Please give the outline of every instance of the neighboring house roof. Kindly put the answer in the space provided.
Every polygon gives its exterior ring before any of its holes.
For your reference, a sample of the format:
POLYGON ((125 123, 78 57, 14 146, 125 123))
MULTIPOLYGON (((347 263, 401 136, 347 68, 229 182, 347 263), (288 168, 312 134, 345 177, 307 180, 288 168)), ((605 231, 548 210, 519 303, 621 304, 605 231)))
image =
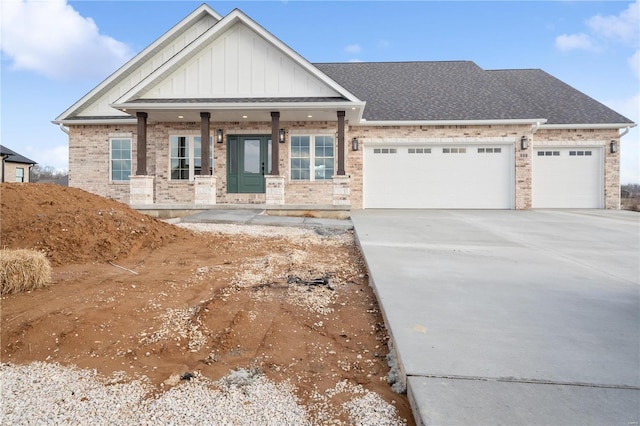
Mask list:
POLYGON ((23 156, 8 148, 4 146, 0 145, 0 154, 2 157, 6 157, 6 162, 29 164, 34 165, 38 163, 28 158, 23 156))
POLYGON ((389 62, 367 63, 319 63, 314 65, 367 103, 363 116, 368 121, 404 121, 479 120, 546 119, 547 124, 579 124, 596 123, 633 124, 630 120, 541 70, 507 70, 487 71, 468 61, 449 62, 389 62))

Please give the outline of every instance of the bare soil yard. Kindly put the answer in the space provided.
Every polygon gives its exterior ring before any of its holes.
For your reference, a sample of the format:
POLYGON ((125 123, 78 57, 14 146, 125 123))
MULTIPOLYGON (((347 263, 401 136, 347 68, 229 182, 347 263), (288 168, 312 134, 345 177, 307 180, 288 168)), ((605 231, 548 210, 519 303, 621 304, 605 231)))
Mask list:
MULTIPOLYGON (((195 232, 153 219, 130 209, 126 205, 71 188, 37 184, 1 184, 0 245, 5 248, 27 248, 45 252, 53 266, 53 283, 44 289, 1 297, 1 363, 27 364, 37 360, 94 369, 107 376, 123 370, 129 378, 148 376, 157 394, 168 391, 186 373, 196 373, 216 381, 237 368, 257 369, 274 382, 290 381, 301 403, 313 409, 314 394, 335 388, 342 381, 361 385, 395 406, 400 417, 414 424, 406 396, 394 393, 387 382, 387 335, 377 303, 368 282, 367 272, 351 233, 321 237, 312 231, 284 228, 267 236, 246 234, 228 225, 220 226, 217 232, 195 232)), ((342 406, 351 396, 339 393, 331 397, 327 412, 332 412, 338 422, 350 421, 342 406)))

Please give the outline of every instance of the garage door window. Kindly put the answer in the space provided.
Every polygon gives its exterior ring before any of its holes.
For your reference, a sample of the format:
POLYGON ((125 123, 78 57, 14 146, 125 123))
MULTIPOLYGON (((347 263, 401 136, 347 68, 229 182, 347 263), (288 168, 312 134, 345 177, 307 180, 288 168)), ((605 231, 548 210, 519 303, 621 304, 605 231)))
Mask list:
POLYGON ((537 154, 539 156, 560 156, 560 151, 538 151, 537 154))
POLYGON ((444 153, 442 154, 465 154, 466 152, 466 148, 443 148, 442 152, 444 153))
POLYGON ((334 137, 327 135, 318 135, 314 136, 304 135, 299 136, 291 136, 291 180, 314 181, 318 181, 331 180, 335 174, 334 137))
POLYGON ((498 147, 488 147, 486 148, 478 148, 477 151, 479 153, 501 153, 502 149, 498 147))
POLYGON ((409 148, 408 151, 409 154, 430 154, 431 152, 431 148, 409 148))
POLYGON ((592 155, 592 151, 570 151, 569 154, 571 156, 590 156, 592 155))

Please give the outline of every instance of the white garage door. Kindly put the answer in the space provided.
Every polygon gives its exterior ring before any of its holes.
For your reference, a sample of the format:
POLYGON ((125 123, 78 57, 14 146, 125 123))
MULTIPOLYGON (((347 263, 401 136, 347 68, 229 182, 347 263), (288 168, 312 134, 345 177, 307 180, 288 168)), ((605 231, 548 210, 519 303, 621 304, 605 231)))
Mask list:
POLYGON ((532 170, 532 204, 534 208, 604 208, 604 203, 603 166, 604 168, 603 148, 563 147, 561 148, 535 148, 533 153, 532 170))
POLYGON ((482 146, 436 146, 432 145, 404 147, 378 146, 364 147, 364 208, 418 208, 441 209, 510 209, 514 207, 514 158, 512 145, 497 144, 482 146))

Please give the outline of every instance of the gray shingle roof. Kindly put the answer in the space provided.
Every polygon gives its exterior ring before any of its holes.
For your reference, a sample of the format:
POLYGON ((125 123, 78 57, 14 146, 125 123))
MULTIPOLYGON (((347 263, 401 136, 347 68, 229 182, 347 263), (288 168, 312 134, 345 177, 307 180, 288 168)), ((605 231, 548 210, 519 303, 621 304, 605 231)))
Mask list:
POLYGON ((7 156, 6 162, 9 162, 27 164, 37 164, 36 162, 27 158, 4 146, 0 145, 0 155, 7 156))
POLYGON ((315 66, 366 103, 363 117, 369 121, 406 120, 472 120, 533 119, 546 118, 548 124, 617 123, 633 123, 630 120, 541 70, 512 70, 486 71, 470 61, 452 61, 448 62, 331 63, 319 63, 315 66))

